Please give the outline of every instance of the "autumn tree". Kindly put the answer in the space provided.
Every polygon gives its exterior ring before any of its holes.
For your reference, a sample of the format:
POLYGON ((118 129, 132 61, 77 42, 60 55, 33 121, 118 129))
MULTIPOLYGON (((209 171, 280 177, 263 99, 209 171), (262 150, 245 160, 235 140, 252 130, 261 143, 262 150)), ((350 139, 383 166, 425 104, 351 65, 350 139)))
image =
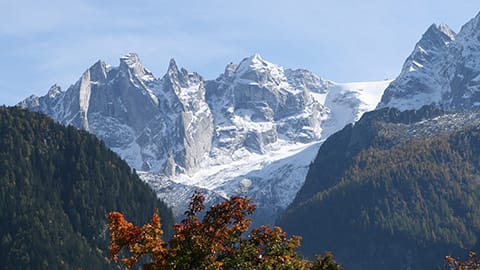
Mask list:
POLYGON ((252 222, 249 217, 255 210, 256 206, 251 203, 249 199, 237 196, 213 206, 200 219, 200 215, 204 210, 204 196, 197 191, 193 196, 188 209, 185 213, 186 218, 174 227, 174 235, 168 243, 163 241, 161 237, 163 233, 158 214, 154 213, 151 222, 142 227, 136 226, 126 220, 121 213, 113 212, 109 213, 109 226, 111 238, 110 252, 113 259, 117 261, 120 256, 124 257, 121 261, 128 269, 132 269, 142 257, 146 257, 152 261, 144 265, 144 269, 286 269, 318 269, 335 270, 341 268, 329 253, 324 257, 320 257, 313 263, 303 258, 296 250, 300 245, 300 237, 290 237, 279 227, 262 226, 254 229, 246 236, 252 222))
POLYGON ((469 255, 467 260, 463 260, 455 258, 451 256, 446 256, 445 260, 446 264, 446 269, 449 270, 480 270, 480 260, 476 255, 475 251, 471 251, 470 250, 469 255))

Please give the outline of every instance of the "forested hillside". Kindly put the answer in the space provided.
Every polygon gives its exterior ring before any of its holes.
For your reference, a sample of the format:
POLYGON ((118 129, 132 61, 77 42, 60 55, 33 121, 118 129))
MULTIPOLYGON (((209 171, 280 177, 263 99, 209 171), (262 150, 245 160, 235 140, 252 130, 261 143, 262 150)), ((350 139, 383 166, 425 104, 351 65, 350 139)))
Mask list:
POLYGON ((154 209, 158 207, 167 235, 171 234, 173 219, 172 213, 163 202, 159 201, 147 185, 143 183, 129 166, 94 136, 70 126, 65 127, 55 123, 46 116, 17 108, 0 107, 0 253, 2 257, 1 269, 111 269, 108 260, 107 211, 121 211, 131 220, 140 223, 146 222, 154 209))
POLYGON ((368 114, 354 126, 350 126, 329 138, 321 148, 318 157, 311 167, 305 186, 299 193, 295 202, 278 222, 287 232, 303 236, 302 249, 305 254, 312 255, 329 248, 347 269, 436 269, 442 265, 444 256, 450 254, 466 254, 465 250, 479 244, 480 220, 480 131, 477 113, 444 114, 440 111, 425 107, 420 111, 410 111, 402 113, 396 110, 386 109, 368 114))

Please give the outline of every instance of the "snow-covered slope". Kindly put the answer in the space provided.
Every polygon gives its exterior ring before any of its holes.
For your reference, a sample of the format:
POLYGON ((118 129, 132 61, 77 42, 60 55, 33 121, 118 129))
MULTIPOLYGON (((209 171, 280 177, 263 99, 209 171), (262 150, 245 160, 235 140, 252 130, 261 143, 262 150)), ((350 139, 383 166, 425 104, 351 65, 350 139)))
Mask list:
POLYGON ((106 145, 119 154, 133 167, 139 170, 162 172, 173 175, 177 172, 183 172, 195 169, 199 163, 209 153, 213 126, 212 115, 204 97, 203 79, 197 73, 188 73, 185 69, 179 70, 172 59, 167 72, 161 79, 156 79, 151 72, 144 68, 136 54, 128 54, 120 59, 120 66, 107 69, 106 63, 99 61, 87 70, 78 81, 64 92, 57 86, 52 87, 48 94, 40 98, 33 96, 21 102, 20 106, 36 111, 44 112, 62 124, 70 124, 89 131, 105 141, 106 145))
POLYGON ((323 130, 321 136, 324 139, 342 128, 349 123, 353 123, 360 119, 360 118, 365 112, 373 110, 377 106, 384 91, 391 82, 391 80, 383 80, 385 81, 369 82, 337 83, 332 85, 328 90, 324 104, 330 111, 328 117, 322 126, 323 130))
POLYGON ((480 12, 476 17, 463 26, 457 35, 447 25, 431 26, 416 45, 413 52, 407 59, 400 74, 386 90, 378 107, 395 107, 402 110, 417 109, 425 105, 433 104, 447 110, 477 110, 480 105, 480 12))
POLYGON ((156 190, 158 196, 171 204, 177 217, 181 217, 188 204, 188 199, 196 189, 202 190, 208 203, 213 203, 233 195, 241 195, 250 197, 257 205, 257 210, 254 216, 254 221, 259 224, 272 223, 280 211, 284 209, 293 199, 296 193, 301 187, 307 173, 309 164, 316 156, 320 142, 307 144, 294 144, 280 143, 272 150, 265 154, 253 153, 243 158, 227 164, 221 164, 202 169, 190 175, 184 174, 173 177, 165 177, 164 175, 143 173, 139 175, 156 190))
POLYGON ((89 131, 101 138, 110 148, 118 153, 134 168, 142 172, 140 176, 156 190, 157 194, 173 206, 177 214, 183 213, 188 198, 197 187, 204 190, 210 202, 236 194, 248 195, 260 207, 256 217, 262 222, 273 222, 276 214, 288 205, 302 185, 310 163, 315 156, 321 141, 347 124, 358 120, 364 112, 374 109, 389 81, 339 84, 319 77, 311 72, 302 69, 292 70, 270 63, 257 54, 244 59, 238 64, 229 64, 217 80, 205 81, 200 75, 178 68, 174 60, 170 61, 166 74, 160 79, 155 78, 151 72, 144 68, 136 54, 130 54, 121 58, 119 67, 107 68, 106 64, 100 61, 96 63, 83 74, 79 81, 64 91, 55 85, 44 97, 31 97, 21 102, 20 106, 46 113, 61 123, 70 124, 89 131))

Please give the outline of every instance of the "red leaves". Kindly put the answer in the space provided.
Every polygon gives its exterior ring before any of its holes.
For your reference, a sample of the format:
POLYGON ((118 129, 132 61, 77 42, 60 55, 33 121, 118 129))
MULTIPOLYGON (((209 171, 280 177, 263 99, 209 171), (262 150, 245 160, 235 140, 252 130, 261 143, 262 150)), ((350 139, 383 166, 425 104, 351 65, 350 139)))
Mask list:
POLYGON ((117 212, 111 212, 108 214, 109 222, 109 229, 111 236, 111 243, 109 247, 110 254, 115 261, 119 260, 118 259, 118 254, 123 246, 128 246, 138 242, 140 238, 141 230, 139 226, 135 226, 131 223, 127 221, 121 213, 117 212))
POLYGON ((470 251, 468 260, 463 261, 452 257, 453 256, 447 256, 445 257, 445 261, 447 269, 452 270, 480 270, 480 258, 477 257, 475 252, 474 251, 470 251))
POLYGON ((196 214, 204 210, 204 198, 200 191, 195 191, 194 195, 193 195, 190 204, 189 202, 189 207, 187 211, 183 214, 189 218, 196 218, 196 214))
POLYGON ((126 247, 132 256, 121 260, 128 269, 132 269, 142 256, 149 255, 153 259, 152 263, 144 265, 144 269, 311 269, 314 264, 302 258, 295 250, 300 244, 300 237, 288 238, 286 233, 279 227, 262 226, 252 231, 248 238, 244 234, 248 231, 252 221, 247 217, 255 211, 256 206, 250 203, 250 199, 234 196, 227 200, 211 207, 200 222, 198 215, 204 208, 204 196, 199 192, 195 192, 185 213, 186 217, 182 222, 174 227, 175 233, 168 245, 160 238, 163 233, 161 229, 160 217, 155 213, 150 222, 140 228, 126 221, 121 213, 115 212, 109 213, 109 226, 111 237, 110 254, 116 260, 122 248, 126 247))
POLYGON ((109 222, 109 228, 111 239, 111 243, 109 247, 110 253, 115 262, 118 260, 118 256, 122 248, 126 247, 132 255, 131 257, 122 259, 122 263, 129 269, 133 267, 143 255, 150 254, 156 263, 163 261, 166 254, 165 244, 161 238, 162 233, 160 218, 157 212, 154 213, 150 223, 146 224, 142 227, 136 226, 126 220, 122 214, 118 212, 111 212, 108 214, 109 222))

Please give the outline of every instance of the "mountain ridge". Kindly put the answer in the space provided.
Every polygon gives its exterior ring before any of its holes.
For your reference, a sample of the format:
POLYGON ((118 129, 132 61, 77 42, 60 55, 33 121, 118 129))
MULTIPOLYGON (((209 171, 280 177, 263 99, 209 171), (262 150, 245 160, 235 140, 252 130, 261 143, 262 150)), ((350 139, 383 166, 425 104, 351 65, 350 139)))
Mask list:
MULTIPOLYGON (((291 197, 300 187, 309 164, 313 158, 310 149, 303 155, 296 155, 308 146, 317 147, 319 142, 348 123, 354 122, 366 111, 373 109, 379 101, 380 93, 390 81, 339 84, 322 78, 305 69, 290 69, 279 66, 265 60, 258 54, 242 59, 239 63, 227 65, 224 72, 216 80, 205 80, 201 75, 178 67, 174 59, 170 60, 166 73, 160 79, 142 65, 138 55, 131 53, 121 58, 119 67, 110 67, 100 60, 86 70, 79 80, 65 91, 55 86, 44 97, 31 97, 18 104, 22 107, 46 113, 62 124, 70 124, 95 134, 137 170, 158 174, 157 181, 173 182, 188 185, 179 189, 209 188, 220 198, 236 194, 239 186, 249 182, 248 187, 241 188, 248 196, 259 197, 262 188, 254 186, 261 181, 263 187, 279 184, 284 192, 275 192, 272 201, 256 202, 276 209, 285 208, 289 201, 285 196, 291 197), (261 169, 284 158, 289 155, 296 157, 294 172, 271 171, 260 173, 261 169), (239 163, 257 172, 253 175, 243 169, 229 168, 228 163, 239 163), (201 175, 199 181, 190 179, 195 175, 201 175), (273 153, 282 153, 277 159, 273 153), (268 181, 259 180, 266 176, 268 181)), ((162 190, 156 190, 159 196, 166 195, 162 190)))
POLYGON ((113 265, 109 262, 107 228, 108 220, 106 215, 108 211, 120 211, 137 223, 146 223, 157 208, 167 237, 172 235, 174 219, 172 212, 136 174, 125 162, 93 135, 72 126, 67 127, 60 125, 47 116, 18 108, 0 106, 0 196, 0 252, 4 257, 0 269, 111 269, 113 265))
POLYGON ((400 74, 385 91, 377 108, 394 107, 404 110, 418 109, 424 105, 432 104, 447 110, 478 110, 480 105, 480 64, 478 60, 480 56, 480 12, 475 17, 463 25, 460 31, 456 34, 445 24, 437 26, 433 25, 427 30, 415 47, 413 51, 404 64, 400 74))
POLYGON ((321 147, 315 160, 311 166, 304 185, 289 208, 277 219, 277 224, 292 234, 303 236, 302 252, 309 256, 328 248, 344 266, 353 269, 430 269, 441 267, 444 254, 459 254, 479 243, 476 203, 479 197, 478 160, 480 120, 478 112, 445 112, 433 106, 425 106, 418 110, 401 111, 394 108, 386 108, 367 113, 354 125, 349 125, 329 138, 321 147))

